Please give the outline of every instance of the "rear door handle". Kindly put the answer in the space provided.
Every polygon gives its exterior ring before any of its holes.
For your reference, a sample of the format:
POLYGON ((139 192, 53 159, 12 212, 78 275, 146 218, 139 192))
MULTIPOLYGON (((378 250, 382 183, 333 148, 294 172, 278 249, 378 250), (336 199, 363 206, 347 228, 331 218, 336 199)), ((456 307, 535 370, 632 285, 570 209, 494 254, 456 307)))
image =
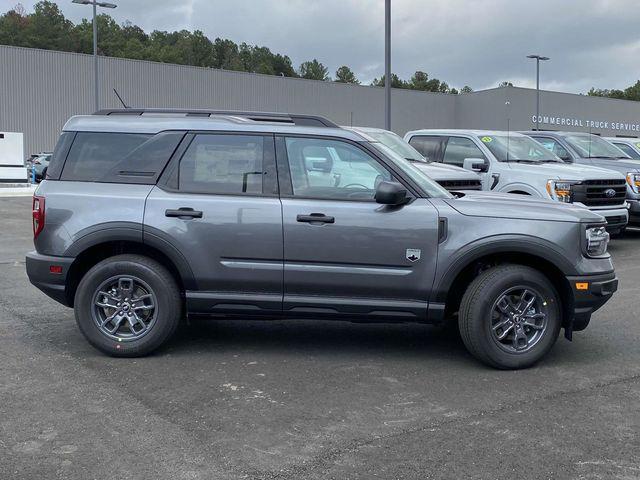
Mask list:
POLYGON ((331 223, 331 224, 335 223, 335 218, 332 216, 328 216, 322 213, 312 213, 308 215, 297 215, 297 222, 310 223, 331 223))
POLYGON ((204 212, 200 211, 197 211, 192 208, 186 207, 182 207, 178 209, 168 209, 164 212, 166 217, 174 217, 186 219, 189 218, 202 218, 204 212))

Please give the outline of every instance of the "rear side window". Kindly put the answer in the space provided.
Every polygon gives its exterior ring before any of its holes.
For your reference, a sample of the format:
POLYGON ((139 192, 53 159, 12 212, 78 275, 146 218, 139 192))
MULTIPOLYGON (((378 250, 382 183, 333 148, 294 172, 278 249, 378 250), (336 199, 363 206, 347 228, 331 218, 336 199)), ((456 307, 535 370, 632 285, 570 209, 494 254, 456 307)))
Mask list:
POLYGON ((449 164, 454 166, 463 167, 465 159, 469 158, 480 159, 485 159, 485 156, 471 139, 460 137, 450 137, 448 140, 443 159, 443 163, 449 164))
POLYGON ((153 184, 157 181, 158 177, 183 136, 185 132, 164 132, 156 135, 142 134, 88 132, 78 132, 68 154, 61 176, 61 180, 103 182, 153 184))
POLYGON ((245 135, 198 134, 192 141, 180 162, 178 180, 179 190, 187 192, 216 194, 245 195, 263 194, 263 161, 266 136, 245 135))
POLYGON ((442 150, 442 144, 443 140, 442 137, 432 136, 414 136, 410 139, 409 143, 424 156, 427 161, 438 161, 442 150))
POLYGON ((60 137, 53 152, 47 171, 47 179, 59 179, 62 169, 64 165, 66 156, 73 141, 75 134, 74 132, 63 132, 60 137))

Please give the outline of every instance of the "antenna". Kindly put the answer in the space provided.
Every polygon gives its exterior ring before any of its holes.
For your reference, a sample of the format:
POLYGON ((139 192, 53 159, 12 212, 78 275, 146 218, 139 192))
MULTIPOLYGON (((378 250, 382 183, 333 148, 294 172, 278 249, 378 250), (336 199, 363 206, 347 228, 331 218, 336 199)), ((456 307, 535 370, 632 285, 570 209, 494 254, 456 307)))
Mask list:
POLYGON ((131 108, 125 104, 125 103, 115 88, 113 88, 113 90, 115 94, 125 109, 131 108))

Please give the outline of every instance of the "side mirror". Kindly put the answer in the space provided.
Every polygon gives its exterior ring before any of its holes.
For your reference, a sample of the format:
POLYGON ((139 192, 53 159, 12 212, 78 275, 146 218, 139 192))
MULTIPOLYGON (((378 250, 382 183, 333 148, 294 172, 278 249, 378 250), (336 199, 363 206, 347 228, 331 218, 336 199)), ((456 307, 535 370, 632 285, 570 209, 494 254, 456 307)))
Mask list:
POLYGON ((463 164, 463 168, 469 170, 477 172, 487 172, 489 168, 488 162, 484 159, 478 158, 465 158, 463 164))
POLYGON ((400 184, 396 182, 383 181, 376 187, 375 197, 374 197, 377 203, 387 205, 401 205, 407 202, 407 190, 400 184))

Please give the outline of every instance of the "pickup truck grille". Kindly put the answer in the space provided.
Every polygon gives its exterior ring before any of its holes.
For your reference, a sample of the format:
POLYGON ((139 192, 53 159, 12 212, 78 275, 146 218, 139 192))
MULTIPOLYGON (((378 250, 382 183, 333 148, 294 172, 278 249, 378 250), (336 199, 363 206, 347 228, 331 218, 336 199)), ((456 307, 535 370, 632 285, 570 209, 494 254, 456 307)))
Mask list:
POLYGON ((587 206, 609 206, 624 205, 626 194, 626 182, 623 180, 587 180, 578 184, 572 185, 572 201, 582 203, 587 206))
POLYGON ((481 180, 443 180, 438 182, 441 186, 450 191, 463 190, 482 190, 481 180))

